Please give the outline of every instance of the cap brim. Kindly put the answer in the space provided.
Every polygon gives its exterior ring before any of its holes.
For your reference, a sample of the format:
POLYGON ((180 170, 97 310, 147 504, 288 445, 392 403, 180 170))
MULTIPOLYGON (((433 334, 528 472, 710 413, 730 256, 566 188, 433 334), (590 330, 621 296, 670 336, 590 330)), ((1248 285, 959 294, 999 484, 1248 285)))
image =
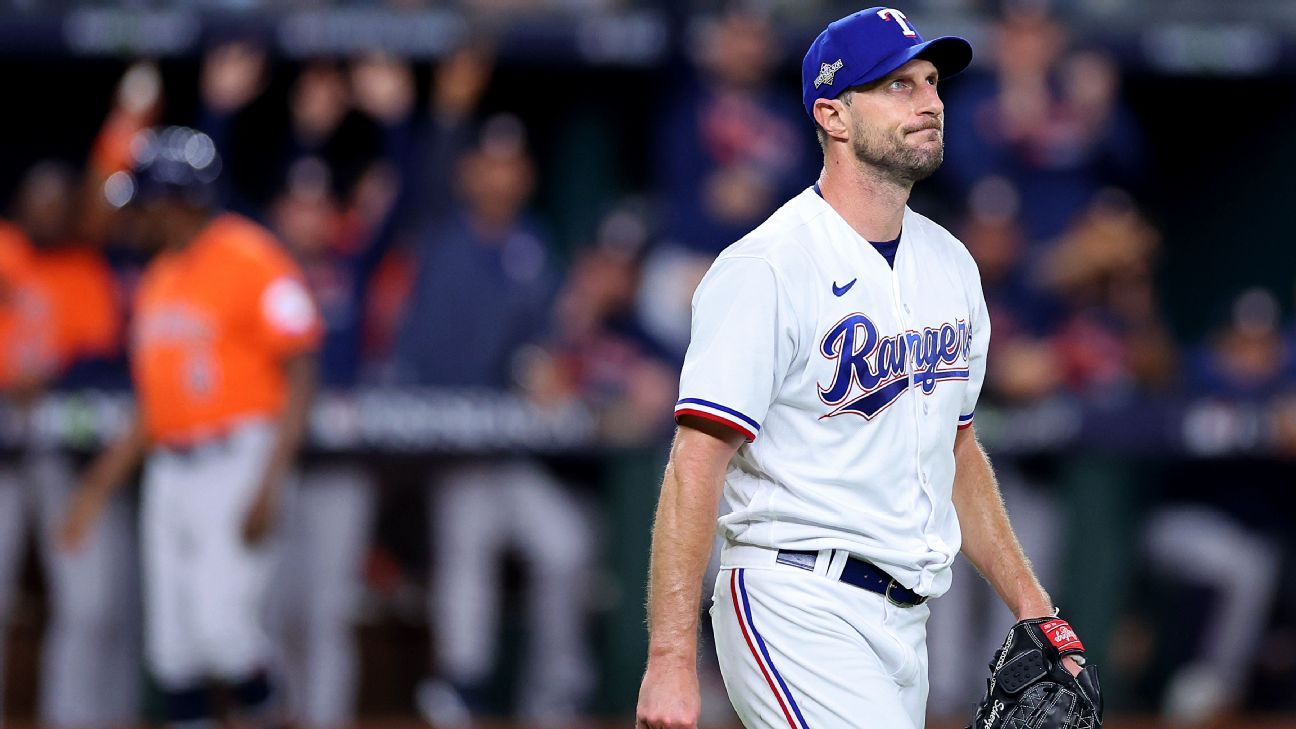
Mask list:
POLYGON ((848 83, 844 88, 865 85, 878 81, 915 58, 927 60, 935 65, 939 74, 942 79, 948 78, 966 69, 970 64, 972 57, 972 49, 970 43, 961 37, 943 36, 922 43, 907 47, 885 58, 864 74, 848 83))
POLYGON ((973 55, 972 48, 969 42, 961 37, 953 36, 942 36, 913 47, 914 53, 910 54, 909 59, 920 58, 929 61, 935 65, 942 79, 951 77, 966 69, 970 65, 973 55))

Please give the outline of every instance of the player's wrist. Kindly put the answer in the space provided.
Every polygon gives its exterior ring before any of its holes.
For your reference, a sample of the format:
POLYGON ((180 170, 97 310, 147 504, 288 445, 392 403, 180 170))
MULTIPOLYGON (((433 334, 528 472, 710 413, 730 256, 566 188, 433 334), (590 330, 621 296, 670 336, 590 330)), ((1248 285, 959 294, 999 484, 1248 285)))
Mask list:
POLYGON ((690 670, 696 670, 697 657, 696 646, 690 647, 673 645, 669 646, 650 647, 648 661, 649 665, 665 668, 675 668, 686 667, 690 670))
POLYGON ((1056 617, 1057 610, 1048 594, 1041 593, 1027 597, 1014 609, 1017 621, 1033 619, 1056 617))

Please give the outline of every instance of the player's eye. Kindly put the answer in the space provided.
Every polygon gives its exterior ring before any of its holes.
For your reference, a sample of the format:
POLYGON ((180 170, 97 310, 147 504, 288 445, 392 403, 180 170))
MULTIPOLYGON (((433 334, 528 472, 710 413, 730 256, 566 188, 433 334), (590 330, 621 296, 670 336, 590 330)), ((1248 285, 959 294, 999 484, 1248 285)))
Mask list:
POLYGON ((906 87, 908 83, 902 80, 894 80, 889 84, 889 88, 898 90, 906 87))

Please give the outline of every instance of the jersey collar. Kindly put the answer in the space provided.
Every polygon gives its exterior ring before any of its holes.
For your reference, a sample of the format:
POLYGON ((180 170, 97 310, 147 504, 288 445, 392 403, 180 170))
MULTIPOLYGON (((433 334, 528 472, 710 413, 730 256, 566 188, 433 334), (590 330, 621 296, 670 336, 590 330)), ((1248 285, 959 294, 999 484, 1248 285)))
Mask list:
MULTIPOLYGON (((801 194, 813 204, 819 206, 821 213, 829 217, 833 224, 843 229, 845 240, 867 245, 877 256, 871 255, 867 257, 873 259, 880 265, 886 267, 887 263, 875 249, 875 244, 859 235, 831 205, 824 198, 818 182, 818 180, 801 194)), ((908 257, 902 251, 912 248, 912 237, 904 234, 914 229, 913 210, 906 204, 902 218, 902 232, 895 258, 895 264, 890 270, 898 270, 901 259, 908 257)), ((858 248, 858 244, 851 247, 858 248)))

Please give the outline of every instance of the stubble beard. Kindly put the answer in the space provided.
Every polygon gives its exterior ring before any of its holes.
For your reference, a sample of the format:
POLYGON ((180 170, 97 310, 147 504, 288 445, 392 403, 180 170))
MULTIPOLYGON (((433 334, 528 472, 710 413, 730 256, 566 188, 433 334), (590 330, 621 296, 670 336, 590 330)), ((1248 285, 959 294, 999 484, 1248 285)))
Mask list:
POLYGON ((909 186, 932 175, 942 165, 944 152, 943 129, 936 148, 907 146, 903 140, 870 132, 860 126, 853 138, 853 151, 861 165, 881 173, 883 177, 902 185, 909 186))

